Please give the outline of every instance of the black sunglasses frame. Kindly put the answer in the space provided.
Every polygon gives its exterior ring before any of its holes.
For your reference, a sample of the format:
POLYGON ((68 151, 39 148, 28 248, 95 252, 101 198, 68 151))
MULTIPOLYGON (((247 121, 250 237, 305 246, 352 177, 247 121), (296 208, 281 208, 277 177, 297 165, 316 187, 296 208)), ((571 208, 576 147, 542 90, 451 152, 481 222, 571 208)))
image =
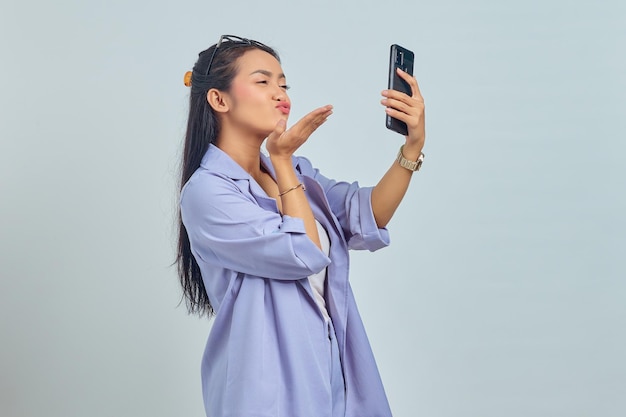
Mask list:
POLYGON ((213 61, 220 46, 226 41, 235 45, 243 46, 250 45, 259 47, 262 49, 270 49, 268 46, 257 41, 233 35, 222 35, 216 45, 209 61, 206 72, 205 71, 205 76, 209 75, 212 64, 213 61))

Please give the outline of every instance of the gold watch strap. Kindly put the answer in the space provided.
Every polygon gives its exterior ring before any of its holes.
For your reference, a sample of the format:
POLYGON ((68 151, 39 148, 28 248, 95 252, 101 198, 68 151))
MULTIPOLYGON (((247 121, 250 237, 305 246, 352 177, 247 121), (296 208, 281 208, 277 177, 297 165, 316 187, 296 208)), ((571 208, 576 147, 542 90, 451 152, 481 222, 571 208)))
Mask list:
POLYGON ((397 161, 402 167, 414 172, 420 169, 424 159, 425 155, 422 151, 418 157, 417 161, 410 161, 404 157, 403 152, 404 145, 402 145, 398 153, 397 157, 397 161))

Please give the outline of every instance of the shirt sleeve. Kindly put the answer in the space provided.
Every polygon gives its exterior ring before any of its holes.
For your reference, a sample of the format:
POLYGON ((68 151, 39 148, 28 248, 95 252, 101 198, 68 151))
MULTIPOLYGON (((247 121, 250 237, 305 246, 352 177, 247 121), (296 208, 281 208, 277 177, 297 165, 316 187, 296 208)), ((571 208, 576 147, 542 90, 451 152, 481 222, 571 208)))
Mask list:
POLYGON ((231 179, 205 172, 200 175, 194 175, 185 186, 181 194, 181 216, 189 237, 193 254, 201 261, 228 269, 259 277, 286 280, 295 280, 304 278, 320 271, 330 263, 330 259, 313 243, 307 235, 302 220, 262 208, 251 196, 241 191, 231 179))
POLYGON ((374 251, 389 245, 390 241, 388 229, 377 226, 374 216, 371 201, 372 187, 360 187, 358 182, 342 182, 330 179, 322 175, 319 170, 312 167, 308 159, 300 157, 299 163, 303 172, 309 171, 315 180, 322 185, 332 212, 338 219, 343 231, 350 249, 374 251))

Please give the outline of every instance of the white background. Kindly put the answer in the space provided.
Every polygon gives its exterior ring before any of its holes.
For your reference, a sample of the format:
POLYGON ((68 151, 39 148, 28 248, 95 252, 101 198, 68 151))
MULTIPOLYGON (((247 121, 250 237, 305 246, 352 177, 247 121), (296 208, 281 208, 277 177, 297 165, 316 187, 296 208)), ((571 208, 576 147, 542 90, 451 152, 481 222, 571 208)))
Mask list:
POLYGON ((275 47, 281 55, 293 102, 292 122, 319 105, 334 104, 335 113, 301 150, 328 176, 373 186, 391 163, 403 138, 386 130, 379 92, 385 88, 389 45, 395 42, 416 51, 415 72, 427 104, 426 160, 390 227, 393 244, 378 253, 354 253, 351 279, 395 416, 445 417, 621 417, 626 415, 626 269, 623 258, 626 251, 626 121, 626 4, 622 1, 422 1, 212 2, 3 0, 0 12, 0 413, 4 417, 203 416, 199 373, 200 359, 210 322, 186 315, 174 267, 177 169, 186 118, 188 92, 181 80, 201 52, 225 33, 250 37, 275 47))

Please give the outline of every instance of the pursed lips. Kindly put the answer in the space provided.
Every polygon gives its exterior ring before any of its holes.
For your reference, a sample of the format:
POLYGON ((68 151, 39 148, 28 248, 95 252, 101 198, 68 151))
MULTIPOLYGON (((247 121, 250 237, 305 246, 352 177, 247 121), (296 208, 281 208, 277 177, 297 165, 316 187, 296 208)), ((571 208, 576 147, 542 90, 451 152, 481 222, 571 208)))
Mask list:
POLYGON ((277 110, 278 109, 284 114, 289 114, 290 110, 290 104, 286 103, 281 103, 276 106, 277 110))

